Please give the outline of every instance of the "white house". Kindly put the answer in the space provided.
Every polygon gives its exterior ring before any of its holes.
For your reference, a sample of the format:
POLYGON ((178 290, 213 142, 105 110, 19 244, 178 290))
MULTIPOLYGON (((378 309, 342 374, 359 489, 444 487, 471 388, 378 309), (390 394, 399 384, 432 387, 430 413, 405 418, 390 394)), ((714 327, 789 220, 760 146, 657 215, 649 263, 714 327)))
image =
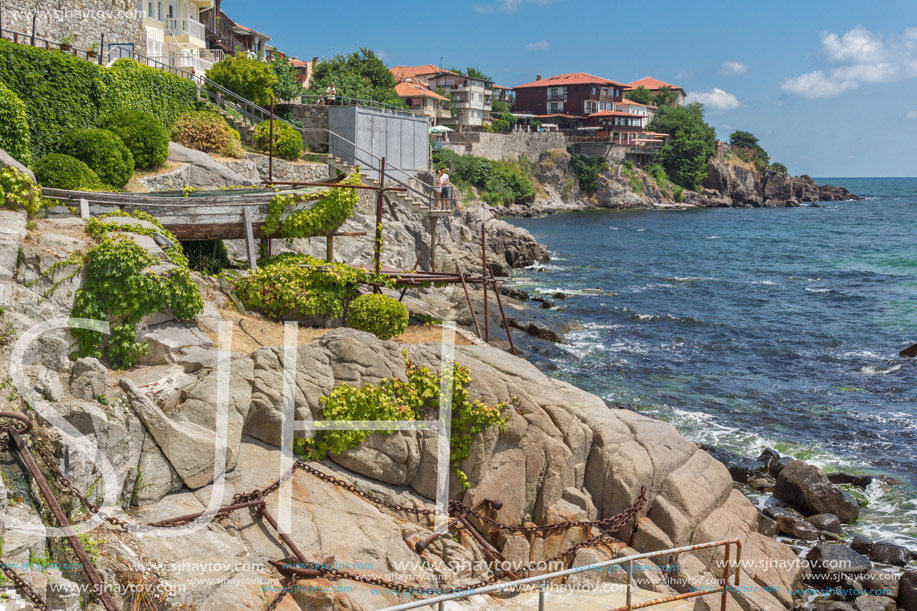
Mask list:
POLYGON ((218 58, 206 49, 206 28, 201 17, 202 12, 213 8, 215 0, 137 0, 137 9, 143 13, 143 22, 147 36, 147 48, 139 52, 161 63, 202 74, 208 70, 218 58))

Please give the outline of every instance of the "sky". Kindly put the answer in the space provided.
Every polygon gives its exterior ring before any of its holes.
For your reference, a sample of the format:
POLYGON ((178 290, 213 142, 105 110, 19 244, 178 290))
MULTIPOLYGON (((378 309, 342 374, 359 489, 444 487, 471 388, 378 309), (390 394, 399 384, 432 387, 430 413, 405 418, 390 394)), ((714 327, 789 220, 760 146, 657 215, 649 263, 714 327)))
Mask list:
POLYGON ((649 75, 683 87, 692 99, 705 103, 707 119, 724 141, 736 129, 753 132, 774 161, 784 162, 792 173, 820 177, 917 176, 917 0, 871 1, 830 0, 695 2, 656 0, 628 3, 611 0, 453 0, 449 2, 398 0, 331 2, 224 0, 222 9, 240 23, 272 36, 276 48, 302 59, 328 57, 366 47, 375 50, 388 65, 442 64, 445 68, 474 66, 507 87, 566 72, 585 72, 626 83, 649 75))

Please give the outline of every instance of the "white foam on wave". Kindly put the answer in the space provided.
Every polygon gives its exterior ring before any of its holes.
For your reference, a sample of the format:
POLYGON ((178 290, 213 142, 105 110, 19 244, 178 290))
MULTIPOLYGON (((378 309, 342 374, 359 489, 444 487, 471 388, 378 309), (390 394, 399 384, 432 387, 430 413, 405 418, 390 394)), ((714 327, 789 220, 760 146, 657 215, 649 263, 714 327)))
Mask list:
POLYGON ((644 232, 648 230, 644 228, 643 228, 639 229, 637 229, 637 232, 644 232))
POLYGON ((897 364, 887 369, 881 369, 878 367, 870 365, 865 366, 859 370, 860 372, 867 375, 884 375, 900 370, 902 366, 901 364, 897 364))
POLYGON ((704 239, 711 239, 709 240, 716 239, 722 239, 722 236, 716 235, 711 235, 713 236, 708 236, 704 239))
POLYGON ((771 286, 775 286, 779 283, 769 280, 765 280, 761 281, 751 281, 750 284, 755 285, 771 286))
POLYGON ((833 292, 833 290, 829 288, 815 288, 805 287, 804 291, 812 293, 820 293, 818 294, 833 292))

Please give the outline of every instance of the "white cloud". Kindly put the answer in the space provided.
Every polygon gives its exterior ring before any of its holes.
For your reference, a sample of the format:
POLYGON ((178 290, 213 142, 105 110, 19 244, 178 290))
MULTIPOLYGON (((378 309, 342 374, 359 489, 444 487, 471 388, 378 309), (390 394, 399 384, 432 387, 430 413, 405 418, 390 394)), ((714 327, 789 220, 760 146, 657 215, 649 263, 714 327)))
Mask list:
POLYGON ((859 87, 855 81, 837 81, 826 77, 823 71, 820 70, 785 79, 780 87, 785 92, 812 98, 832 96, 859 87))
POLYGON ((543 40, 526 44, 526 49, 530 51, 541 51, 550 49, 550 43, 546 40, 543 40))
POLYGON ((747 65, 740 62, 730 60, 725 62, 720 68, 720 72, 725 75, 741 75, 747 73, 748 69, 747 65))
POLYGON ((828 32, 821 34, 821 55, 836 66, 828 71, 822 69, 794 77, 785 78, 780 88, 788 93, 814 98, 836 95, 857 88, 860 84, 897 81, 917 77, 917 28, 906 29, 902 35, 883 37, 858 26, 841 35, 828 32))
POLYGON ((718 88, 715 88, 708 92, 692 92, 687 95, 686 99, 687 103, 700 102, 707 108, 714 111, 724 111, 733 110, 742 107, 742 104, 735 95, 718 88))
POLYGON ((821 37, 824 53, 830 61, 842 63, 881 62, 885 56, 886 52, 885 47, 881 39, 862 27, 858 26, 839 37, 836 33, 822 33, 821 37))
POLYGON ((908 120, 917 120, 917 110, 913 111, 909 111, 907 114, 906 112, 905 118, 908 120))

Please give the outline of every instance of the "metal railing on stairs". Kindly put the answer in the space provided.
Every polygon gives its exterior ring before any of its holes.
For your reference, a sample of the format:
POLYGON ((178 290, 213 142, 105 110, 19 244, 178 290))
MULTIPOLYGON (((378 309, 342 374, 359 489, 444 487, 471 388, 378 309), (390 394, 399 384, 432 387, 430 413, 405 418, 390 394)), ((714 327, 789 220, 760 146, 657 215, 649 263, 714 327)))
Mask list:
POLYGON ((675 601, 684 600, 714 594, 719 594, 721 611, 726 611, 729 591, 740 586, 740 571, 736 568, 732 586, 729 582, 733 564, 730 560, 732 545, 737 547, 735 567, 741 566, 741 557, 742 545, 739 539, 730 539, 633 555, 584 566, 544 574, 508 582, 475 588, 385 608, 381 611, 402 611, 435 606, 440 611, 444 611, 446 602, 499 592, 509 592, 532 591, 532 586, 537 584, 539 597, 538 605, 539 611, 544 611, 547 592, 547 581, 589 571, 607 571, 608 567, 626 564, 627 581, 625 595, 625 604, 610 611, 628 611, 650 607, 675 601), (716 587, 708 586, 695 586, 688 592, 660 597, 650 600, 637 603, 633 601, 633 580, 635 561, 713 548, 725 547, 722 577, 716 587))

